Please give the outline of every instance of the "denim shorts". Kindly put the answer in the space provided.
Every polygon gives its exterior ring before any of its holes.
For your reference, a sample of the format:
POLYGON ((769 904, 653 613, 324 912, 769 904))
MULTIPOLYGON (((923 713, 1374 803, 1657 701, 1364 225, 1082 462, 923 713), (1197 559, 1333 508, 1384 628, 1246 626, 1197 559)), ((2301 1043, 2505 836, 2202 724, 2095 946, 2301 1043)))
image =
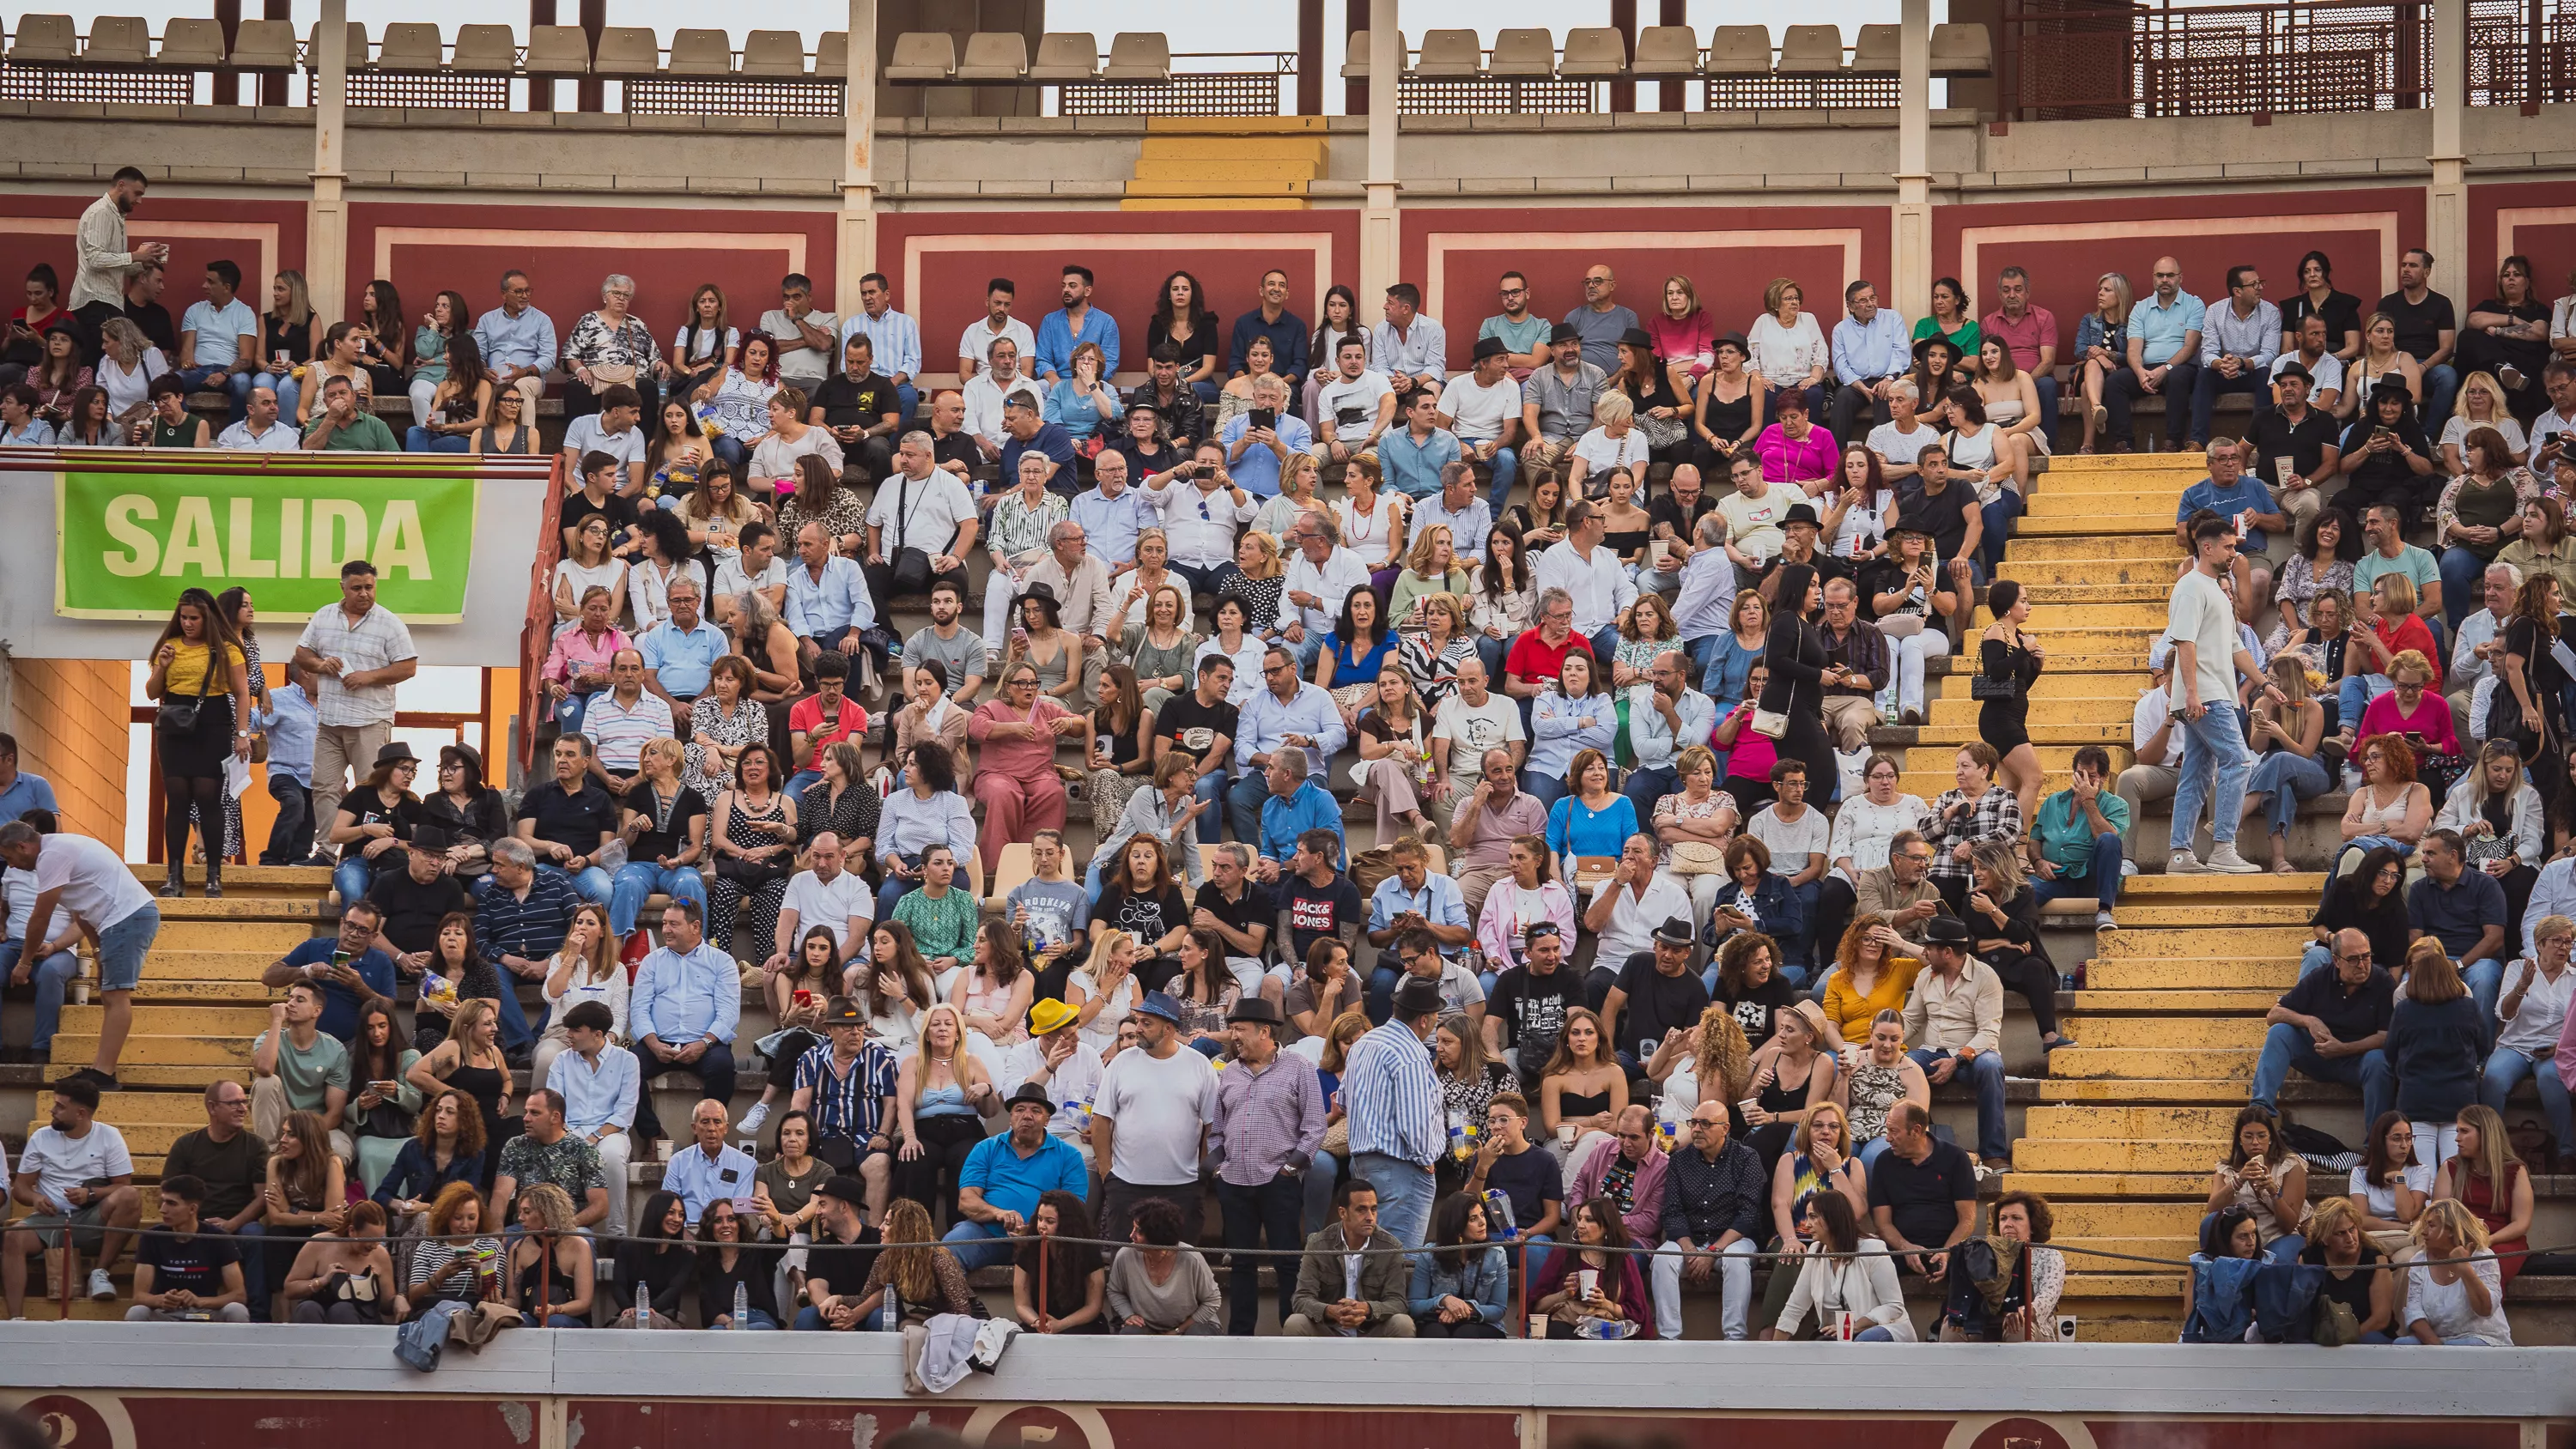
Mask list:
POLYGON ((158 907, 146 905, 99 933, 97 953, 101 972, 101 988, 105 991, 131 991, 138 985, 145 958, 154 942, 162 923, 158 907))

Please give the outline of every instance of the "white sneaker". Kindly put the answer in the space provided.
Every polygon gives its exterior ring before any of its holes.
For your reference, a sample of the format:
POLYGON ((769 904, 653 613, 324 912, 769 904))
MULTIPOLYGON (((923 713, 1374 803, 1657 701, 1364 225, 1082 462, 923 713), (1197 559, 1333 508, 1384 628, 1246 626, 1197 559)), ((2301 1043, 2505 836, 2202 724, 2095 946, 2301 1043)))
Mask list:
POLYGON ((2132 859, 2122 859, 2121 873, 2123 880, 2137 876, 2139 872, 2138 863, 2132 859))
POLYGON ((89 1273, 87 1281, 88 1296, 94 1301, 113 1302, 117 1296, 117 1291, 110 1277, 103 1269, 93 1268, 89 1273))
POLYGON ((2195 854, 2189 848, 2172 852, 2167 869, 2167 874, 2200 873, 2207 869, 2195 854))
POLYGON ((2213 872, 2232 874, 2251 874, 2260 873, 2261 867, 2242 858, 2231 841, 2216 844, 2206 862, 2206 869, 2213 872))
POLYGON ((745 1134, 754 1134, 758 1132, 769 1114, 769 1104, 765 1102, 758 1102, 746 1112, 738 1125, 737 1130, 745 1134))
POLYGON ((2114 918, 2113 912, 2106 910, 2097 910, 2095 921, 2097 930, 2112 930, 2118 928, 2118 924, 2114 918))

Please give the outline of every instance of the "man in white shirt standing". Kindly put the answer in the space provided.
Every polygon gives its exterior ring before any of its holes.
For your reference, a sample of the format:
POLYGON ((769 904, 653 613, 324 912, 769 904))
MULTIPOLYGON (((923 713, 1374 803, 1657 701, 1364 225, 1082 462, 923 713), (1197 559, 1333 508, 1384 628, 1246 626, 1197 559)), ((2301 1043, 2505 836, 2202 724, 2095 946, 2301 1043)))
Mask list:
POLYGON ((1283 601, 1297 611, 1281 632, 1284 642, 1296 649, 1300 676, 1311 674, 1325 635, 1335 629, 1344 600, 1353 588, 1369 586, 1369 568, 1354 552, 1340 545, 1338 525, 1323 513, 1304 513, 1292 524, 1287 542, 1293 553, 1285 571, 1283 601))
POLYGON ((2194 565, 2176 584, 2169 603, 2168 637, 2174 642, 2173 681, 2181 697, 2177 710, 2183 737, 2172 819, 2168 873, 2217 872, 2248 875, 2260 869, 2237 853, 2234 842, 2251 764, 2236 703, 2235 682, 2238 670, 2258 670, 2240 639, 2235 608, 2218 579, 2236 557, 2235 533, 2227 521, 2207 518, 2193 530, 2194 565), (2192 852, 2193 836, 2204 798, 2211 808, 2213 847, 2206 864, 2192 852))
POLYGON ((1567 538, 1543 551, 1535 564, 1533 588, 1541 593, 1551 588, 1563 589, 1574 604, 1573 628, 1590 640, 1596 659, 1612 658, 1618 645, 1617 622, 1635 602, 1636 584, 1615 553, 1603 544, 1607 519, 1602 505, 1578 498, 1567 511, 1567 538))
MULTIPOLYGON (((1512 353, 1501 337, 1487 336, 1475 343, 1472 371, 1453 377, 1440 399, 1441 424, 1454 430, 1472 460, 1490 466, 1493 483, 1490 495, 1490 511, 1498 516, 1507 504, 1517 474, 1518 460, 1514 445, 1521 420, 1523 401, 1520 383, 1510 376, 1512 353)), ((1461 554, 1470 552, 1466 540, 1452 540, 1461 554)), ((1483 539, 1474 540, 1474 550, 1481 558, 1483 539)))
POLYGON ((124 315, 126 282, 138 270, 150 263, 166 263, 170 249, 166 243, 128 244, 125 220, 138 208, 148 189, 148 180, 140 169, 127 165, 114 172, 109 190, 83 212, 76 231, 77 267, 67 301, 68 308, 85 327, 91 356, 96 357, 100 329, 107 320, 124 315))
POLYGON ((10 1319, 22 1317, 29 1255, 61 1245, 64 1229, 69 1229, 72 1249, 97 1253, 85 1287, 90 1299, 110 1303, 117 1295, 110 1274, 140 1220, 140 1196, 132 1181, 135 1168, 119 1129, 93 1120, 101 1097, 97 1085, 75 1078, 56 1085, 47 1125, 31 1133, 11 1181, 11 1197, 39 1210, 21 1221, 0 1242, 0 1272, 5 1272, 5 1306, 10 1319))
POLYGON ((391 736, 397 685, 417 674, 418 654, 404 621, 376 603, 378 576, 373 564, 362 558, 341 565, 341 600, 315 612, 297 643, 293 657, 298 668, 316 680, 317 735, 312 783, 317 821, 332 820, 352 770, 368 770, 391 736))

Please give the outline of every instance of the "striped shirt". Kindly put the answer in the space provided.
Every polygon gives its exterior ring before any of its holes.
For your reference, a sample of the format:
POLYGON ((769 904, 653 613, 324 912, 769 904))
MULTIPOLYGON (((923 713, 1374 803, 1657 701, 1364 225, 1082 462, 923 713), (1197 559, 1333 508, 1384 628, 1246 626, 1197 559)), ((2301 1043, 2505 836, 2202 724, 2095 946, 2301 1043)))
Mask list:
POLYGON ((498 968, 506 954, 541 962, 561 948, 580 900, 566 878, 557 872, 537 871, 524 899, 497 883, 477 906, 475 921, 476 946, 483 959, 498 968))
POLYGON ((1256 1070, 1239 1061, 1218 1075, 1216 1115, 1208 1137, 1208 1153, 1219 1161, 1218 1176, 1224 1182, 1246 1187, 1268 1184, 1294 1163, 1301 1165, 1319 1148, 1325 1128, 1326 1107, 1315 1066, 1299 1053, 1282 1051, 1267 1067, 1256 1070))
POLYGON ((818 1136, 863 1145, 880 1130, 890 1101, 897 1091, 898 1067, 893 1055, 879 1042, 867 1041, 845 1075, 834 1071, 834 1049, 828 1044, 815 1045, 800 1057, 794 1069, 793 1084, 795 1091, 814 1091, 809 1110, 818 1136))
MULTIPOLYGON (((407 626, 389 610, 377 605, 352 625, 341 605, 335 602, 315 612, 297 643, 320 657, 340 659, 347 673, 378 670, 419 656, 407 626)), ((391 684, 349 689, 338 676, 318 674, 315 702, 320 723, 329 726, 360 726, 392 722, 395 712, 395 688, 391 684)))
POLYGON ((613 690, 593 695, 584 715, 581 733, 591 738, 600 763, 611 771, 622 773, 637 769, 644 745, 653 739, 674 736, 674 723, 669 704, 658 696, 639 688, 633 705, 620 705, 613 690))
POLYGON ((1354 1045, 1341 1080, 1343 1104, 1350 1127, 1350 1148, 1354 1154, 1379 1153, 1428 1169, 1445 1144, 1442 1099, 1428 1047, 1401 1021, 1391 1021, 1365 1034, 1354 1045))
POLYGON ((876 371, 890 379, 916 379, 922 371, 922 346, 917 323, 908 315, 890 307, 881 315, 871 315, 862 308, 855 311, 843 321, 840 334, 844 352, 851 335, 866 334, 871 341, 871 360, 876 371))

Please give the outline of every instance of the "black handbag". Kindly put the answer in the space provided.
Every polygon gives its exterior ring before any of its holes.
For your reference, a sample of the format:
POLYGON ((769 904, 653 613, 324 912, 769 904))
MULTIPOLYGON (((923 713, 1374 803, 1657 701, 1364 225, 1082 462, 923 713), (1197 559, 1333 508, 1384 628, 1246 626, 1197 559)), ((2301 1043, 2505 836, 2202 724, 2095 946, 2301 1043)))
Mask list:
POLYGON ((218 647, 212 640, 208 644, 209 658, 199 694, 193 697, 163 700, 158 705, 155 716, 155 730, 171 737, 188 737, 196 731, 204 702, 210 695, 218 647))

